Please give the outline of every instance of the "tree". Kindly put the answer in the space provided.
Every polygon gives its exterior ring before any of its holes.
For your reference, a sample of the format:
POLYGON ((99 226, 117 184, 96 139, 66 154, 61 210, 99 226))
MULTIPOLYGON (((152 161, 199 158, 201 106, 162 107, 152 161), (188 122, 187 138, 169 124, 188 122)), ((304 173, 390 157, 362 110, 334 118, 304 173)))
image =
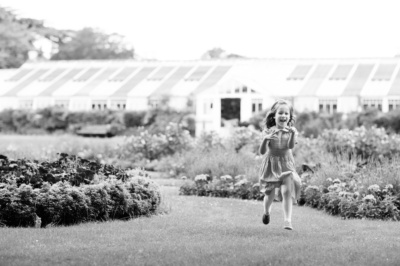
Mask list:
POLYGON ((68 60, 91 59, 130 59, 134 58, 134 49, 124 42, 124 36, 115 33, 111 34, 106 34, 99 30, 91 28, 85 28, 71 34, 68 41, 59 43, 58 52, 51 57, 51 60, 68 60))
POLYGON ((27 18, 19 18, 10 10, 6 8, 0 7, 0 68, 16 68, 23 64, 28 58, 28 52, 37 50, 33 43, 39 38, 46 38, 53 42, 62 43, 67 36, 66 31, 59 31, 55 29, 46 27, 44 26, 43 21, 27 18))
POLYGON ((0 68, 14 68, 18 67, 25 62, 28 57, 28 52, 33 48, 32 43, 32 38, 26 26, 21 24, 13 13, 9 11, 4 8, 0 7, 0 68))
POLYGON ((206 53, 201 56, 201 59, 224 59, 241 58, 245 58, 245 57, 240 55, 229 53, 226 52, 226 51, 219 47, 216 47, 212 49, 207 51, 206 53))

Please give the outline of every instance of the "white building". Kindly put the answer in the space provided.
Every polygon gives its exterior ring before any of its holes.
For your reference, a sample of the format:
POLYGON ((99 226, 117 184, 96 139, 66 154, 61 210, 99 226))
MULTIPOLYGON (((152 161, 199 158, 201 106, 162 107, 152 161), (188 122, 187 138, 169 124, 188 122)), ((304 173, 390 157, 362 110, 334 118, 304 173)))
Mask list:
POLYGON ((270 106, 278 97, 290 100, 297 111, 345 112, 358 111, 368 107, 376 107, 385 112, 400 107, 400 58, 360 58, 358 59, 252 59, 181 61, 136 61, 132 60, 110 61, 52 61, 27 63, 17 70, 0 70, 0 109, 11 108, 28 108, 35 109, 50 106, 57 106, 73 110, 89 110, 110 109, 143 110, 165 104, 177 109, 194 107, 196 111, 196 133, 213 130, 223 133, 236 124, 247 120, 255 113, 270 106))

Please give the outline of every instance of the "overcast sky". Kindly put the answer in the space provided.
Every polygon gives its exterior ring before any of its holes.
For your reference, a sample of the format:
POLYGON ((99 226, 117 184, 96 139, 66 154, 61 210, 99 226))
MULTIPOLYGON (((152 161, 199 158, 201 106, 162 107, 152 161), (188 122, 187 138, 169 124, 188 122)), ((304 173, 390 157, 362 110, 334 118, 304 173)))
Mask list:
POLYGON ((199 59, 204 52, 215 47, 220 47, 228 52, 250 57, 267 58, 335 58, 358 57, 392 57, 400 54, 400 0, 394 0, 273 0, 106 0, 0 0, 0 6, 12 8, 20 16, 44 20, 45 25, 59 29, 80 29, 84 27, 100 28, 108 33, 116 32, 125 36, 134 47, 136 53, 143 57, 156 58, 162 60, 184 60, 199 59))

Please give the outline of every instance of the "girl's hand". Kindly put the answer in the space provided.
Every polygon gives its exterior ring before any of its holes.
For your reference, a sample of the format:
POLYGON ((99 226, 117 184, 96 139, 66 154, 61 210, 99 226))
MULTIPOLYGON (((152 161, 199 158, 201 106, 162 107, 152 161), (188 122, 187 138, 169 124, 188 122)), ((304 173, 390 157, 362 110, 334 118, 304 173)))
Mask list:
POLYGON ((294 133, 296 133, 296 129, 293 127, 287 127, 287 129, 289 132, 290 133, 296 134, 294 133))
POLYGON ((274 140, 279 138, 275 135, 276 132, 275 131, 271 132, 265 132, 264 130, 264 136, 263 138, 267 140, 274 140))

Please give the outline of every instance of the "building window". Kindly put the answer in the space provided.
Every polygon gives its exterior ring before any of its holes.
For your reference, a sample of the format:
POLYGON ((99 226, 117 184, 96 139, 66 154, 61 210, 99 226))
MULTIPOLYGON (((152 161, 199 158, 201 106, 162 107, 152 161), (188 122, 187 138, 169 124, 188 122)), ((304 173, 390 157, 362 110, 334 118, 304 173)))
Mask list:
POLYGON ((103 110, 107 109, 107 101, 105 100, 93 100, 92 103, 92 110, 103 110))
POLYGON ((389 111, 395 110, 396 109, 400 109, 400 99, 390 99, 388 100, 389 106, 389 111))
POLYGON ((155 109, 161 106, 161 100, 159 99, 152 99, 148 101, 149 108, 150 107, 155 109))
POLYGON ((125 110, 126 108, 126 100, 112 100, 110 104, 110 108, 113 110, 125 110))
POLYGON ((319 102, 319 112, 325 112, 331 114, 337 112, 337 100, 335 99, 320 99, 319 102))
POLYGON ((69 100, 55 100, 55 104, 53 104, 57 107, 62 108, 68 108, 69 104, 69 100))
POLYGON ((379 109, 377 110, 382 111, 382 99, 363 99, 362 102, 363 109, 366 110, 372 108, 379 109))
POLYGON ((20 99, 19 104, 20 109, 32 109, 33 105, 33 100, 21 100, 20 99))
MULTIPOLYGON (((237 87, 234 89, 234 93, 247 93, 249 92, 249 88, 245 85, 237 87)), ((255 91, 251 89, 250 89, 253 93, 255 91)))
POLYGON ((262 111, 263 106, 262 104, 263 100, 261 99, 252 99, 252 112, 253 114, 262 111))

